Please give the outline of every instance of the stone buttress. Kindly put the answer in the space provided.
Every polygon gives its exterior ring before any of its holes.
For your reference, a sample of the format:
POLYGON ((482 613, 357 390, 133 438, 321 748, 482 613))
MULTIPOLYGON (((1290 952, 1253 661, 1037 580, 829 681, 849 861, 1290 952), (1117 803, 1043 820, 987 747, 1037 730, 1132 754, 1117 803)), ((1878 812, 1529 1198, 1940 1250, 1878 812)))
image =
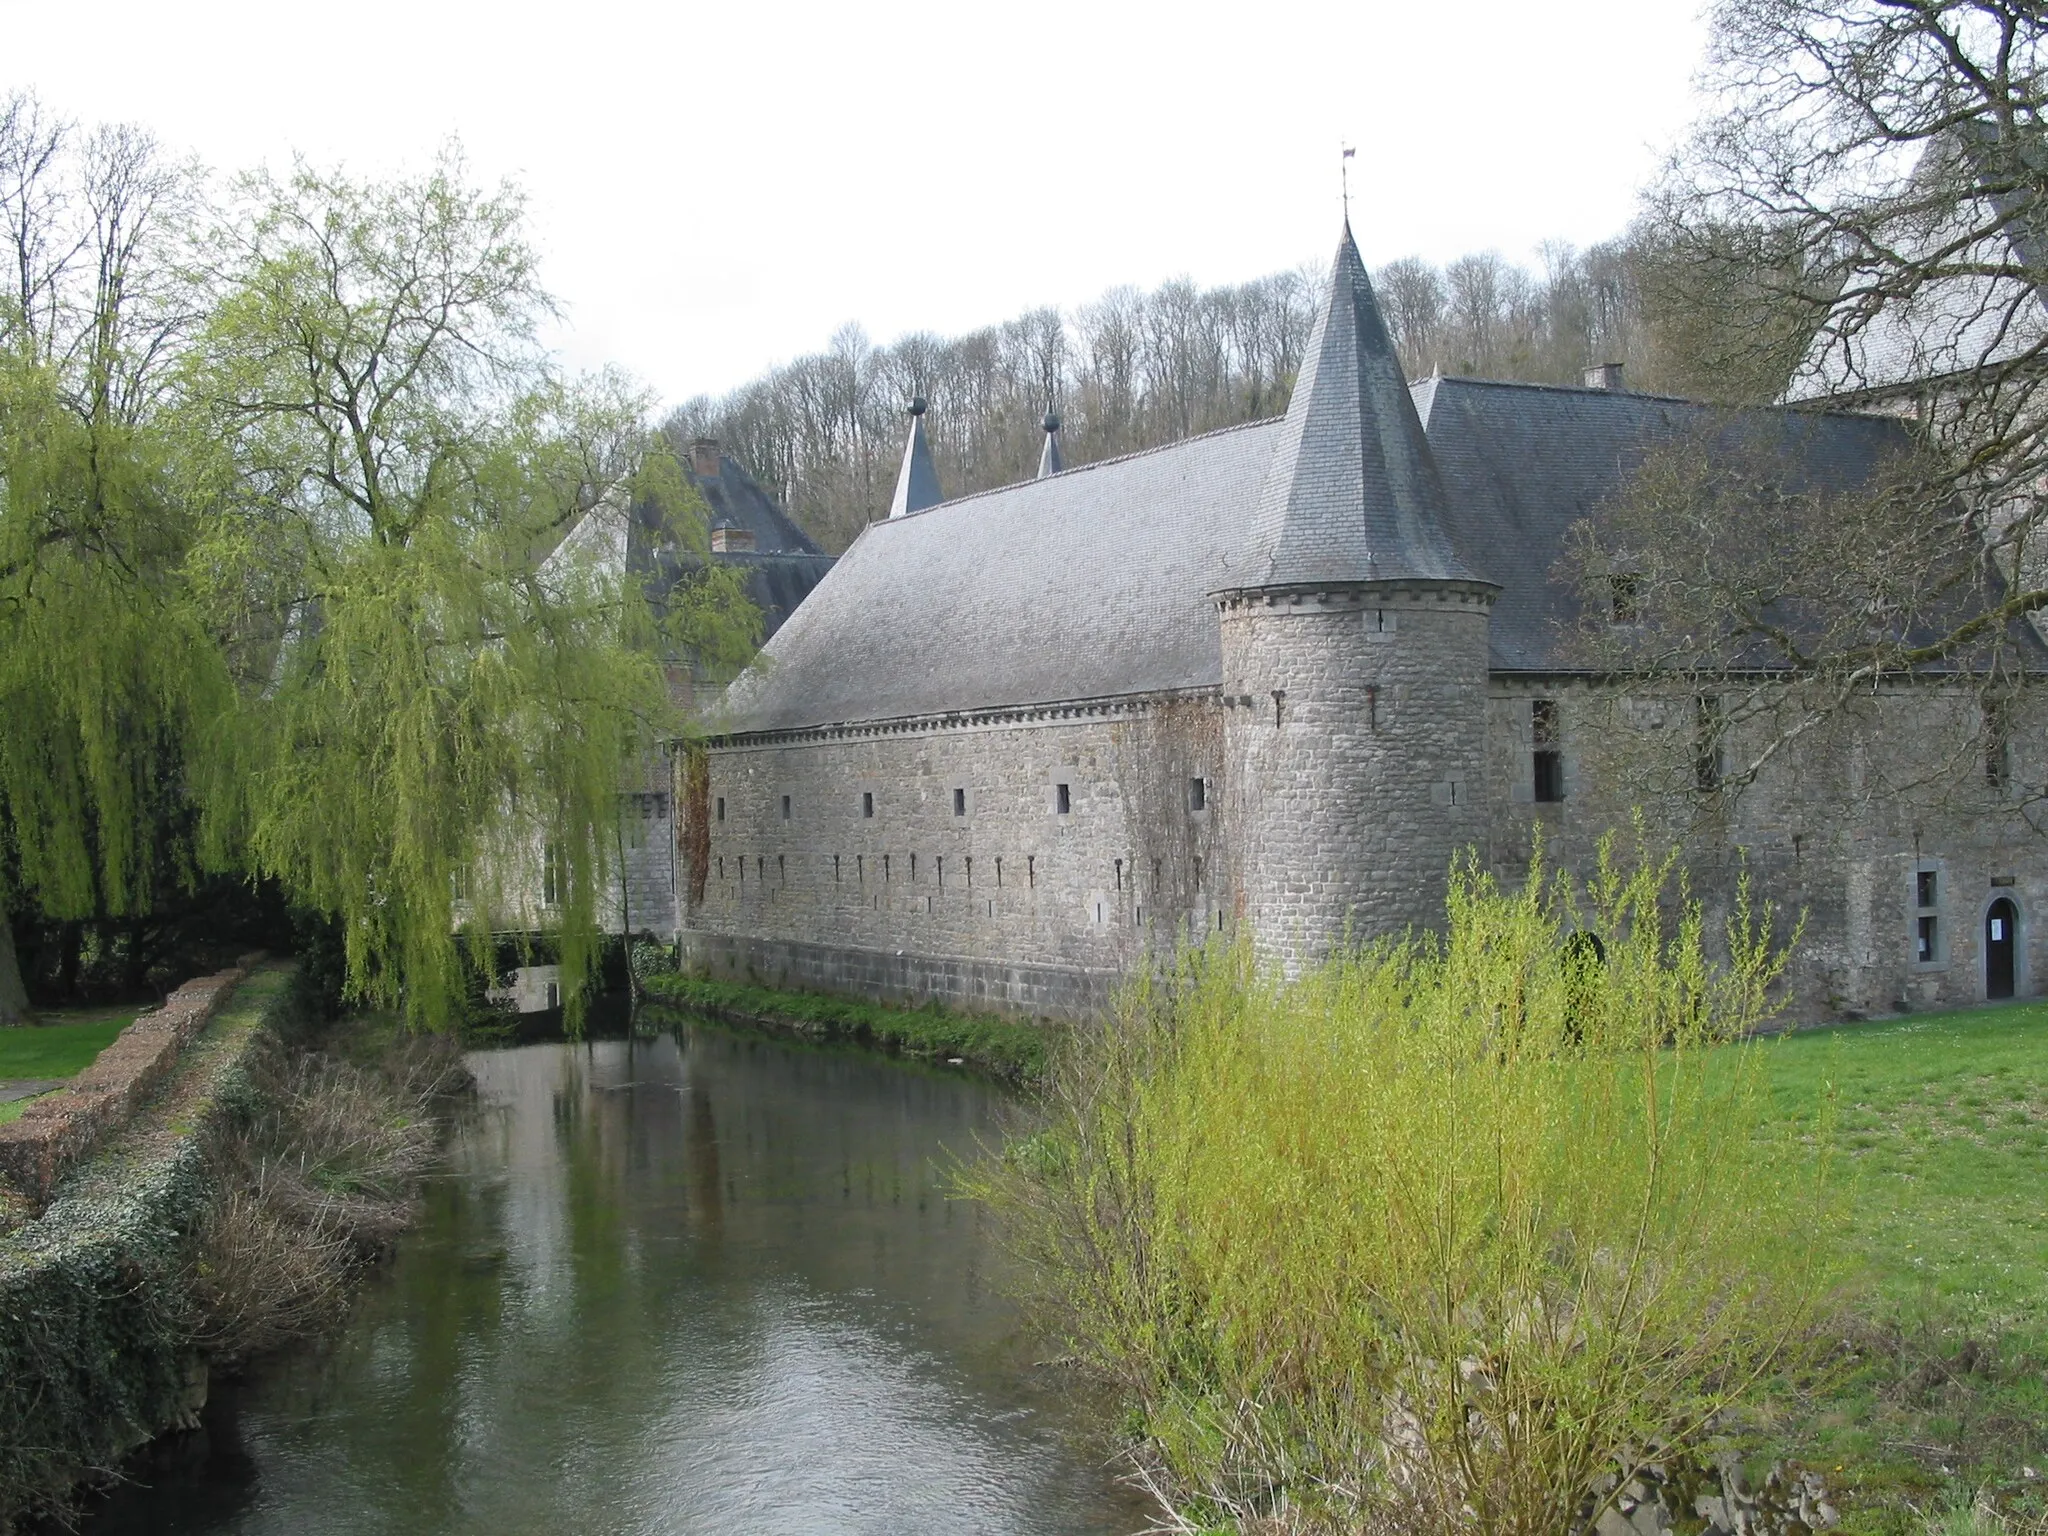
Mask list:
POLYGON ((1486 758, 1489 614, 1499 587, 1472 575, 1448 542, 1443 485, 1348 224, 1251 526, 1244 581, 1217 592, 1238 906, 1260 957, 1294 973, 1344 943, 1441 924, 1447 871, 1457 851, 1486 841, 1486 758))

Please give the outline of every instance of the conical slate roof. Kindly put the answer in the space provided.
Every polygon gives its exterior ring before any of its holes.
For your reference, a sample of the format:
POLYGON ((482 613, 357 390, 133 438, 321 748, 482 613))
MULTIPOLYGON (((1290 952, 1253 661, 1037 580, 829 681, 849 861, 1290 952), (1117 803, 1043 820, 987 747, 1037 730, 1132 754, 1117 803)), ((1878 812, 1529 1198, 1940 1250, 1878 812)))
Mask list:
POLYGON ((912 422, 889 514, 889 518, 896 518, 940 504, 944 500, 922 423, 926 405, 922 398, 913 398, 907 408, 912 422))
POLYGON ((1347 221, 1324 302, 1316 321, 1252 523, 1247 587, 1282 587, 1393 579, 1476 580, 1456 556, 1446 534, 1446 496, 1399 362, 1347 221))
POLYGON ((1057 438, 1061 423, 1057 414, 1048 412, 1043 419, 1044 442, 1037 471, 1037 478, 1045 478, 1061 473, 1065 467, 1057 438))

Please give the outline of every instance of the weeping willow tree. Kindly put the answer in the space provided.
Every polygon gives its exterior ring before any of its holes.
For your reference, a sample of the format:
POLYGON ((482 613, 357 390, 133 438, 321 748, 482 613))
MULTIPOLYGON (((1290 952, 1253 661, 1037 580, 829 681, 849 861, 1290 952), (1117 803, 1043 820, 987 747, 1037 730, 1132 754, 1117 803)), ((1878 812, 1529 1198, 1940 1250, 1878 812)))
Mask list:
POLYGON ((198 862, 215 853, 185 791, 200 730, 232 702, 221 652, 182 575, 200 527, 179 454, 178 399, 169 379, 192 307, 176 256, 191 184, 188 172, 165 162, 146 134, 119 127, 82 135, 19 94, 0 102, 0 224, 6 234, 5 293, 0 295, 0 1025, 24 1020, 28 1004, 14 952, 9 912, 58 919, 145 912, 161 886, 189 880, 198 862))
POLYGON ((703 558, 653 606, 624 558, 628 508, 639 507, 708 558, 704 507, 645 431, 646 400, 621 378, 565 379, 535 334, 553 307, 538 281, 518 193, 472 187, 452 151, 415 178, 373 183, 308 170, 246 178, 209 214, 196 170, 167 165, 147 136, 128 128, 81 134, 20 95, 0 101, 0 923, 0 1023, 26 1015, 7 914, 63 919, 136 912, 203 869, 274 879, 293 902, 339 920, 351 993, 431 1027, 445 1022, 496 934, 548 932, 558 940, 572 1010, 593 960, 616 850, 622 779, 678 725, 664 674, 682 655, 720 671, 745 659, 759 628, 734 574, 703 558))
MULTIPOLYGON (((617 377, 565 381, 535 339, 551 304, 538 283, 516 191, 471 189, 452 151, 420 178, 371 185, 301 167, 287 180, 250 177, 212 240, 211 311, 188 378, 198 427, 188 451, 209 458, 212 513, 193 558, 194 583, 225 634, 243 685, 208 757, 207 804, 240 834, 244 863, 342 923, 349 989, 429 1027, 446 1022, 469 964, 481 961, 493 932, 551 930, 558 937, 571 1016, 593 959, 613 858, 622 774, 649 744, 677 728, 652 611, 623 557, 627 507, 637 487, 668 483, 646 459, 645 401, 617 377)), ((754 636, 752 613, 733 580, 709 572, 669 598, 670 621, 713 653, 742 649, 754 636)))

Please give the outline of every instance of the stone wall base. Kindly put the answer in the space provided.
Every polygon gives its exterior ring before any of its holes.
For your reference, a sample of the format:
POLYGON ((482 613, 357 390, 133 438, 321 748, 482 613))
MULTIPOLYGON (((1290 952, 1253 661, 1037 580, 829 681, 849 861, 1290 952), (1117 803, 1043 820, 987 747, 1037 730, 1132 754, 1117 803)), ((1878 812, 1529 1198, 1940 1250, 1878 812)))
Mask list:
POLYGON ((778 988, 848 994, 891 1004, 915 1006, 931 1001, 960 1010, 1069 1019, 1084 1017, 1105 1008, 1123 977, 1121 972, 1033 965, 720 934, 687 929, 679 936, 683 968, 716 978, 778 988))

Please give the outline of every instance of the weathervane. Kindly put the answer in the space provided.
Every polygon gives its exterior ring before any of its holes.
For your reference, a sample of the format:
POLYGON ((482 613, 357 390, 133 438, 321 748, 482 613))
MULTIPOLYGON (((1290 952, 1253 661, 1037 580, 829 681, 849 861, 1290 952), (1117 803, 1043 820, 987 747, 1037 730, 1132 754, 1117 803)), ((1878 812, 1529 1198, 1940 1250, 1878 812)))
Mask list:
POLYGON ((1340 169, 1345 223, 1349 227, 1348 163, 1355 155, 1355 148, 1349 145, 1340 145, 1341 149, 1340 169))

